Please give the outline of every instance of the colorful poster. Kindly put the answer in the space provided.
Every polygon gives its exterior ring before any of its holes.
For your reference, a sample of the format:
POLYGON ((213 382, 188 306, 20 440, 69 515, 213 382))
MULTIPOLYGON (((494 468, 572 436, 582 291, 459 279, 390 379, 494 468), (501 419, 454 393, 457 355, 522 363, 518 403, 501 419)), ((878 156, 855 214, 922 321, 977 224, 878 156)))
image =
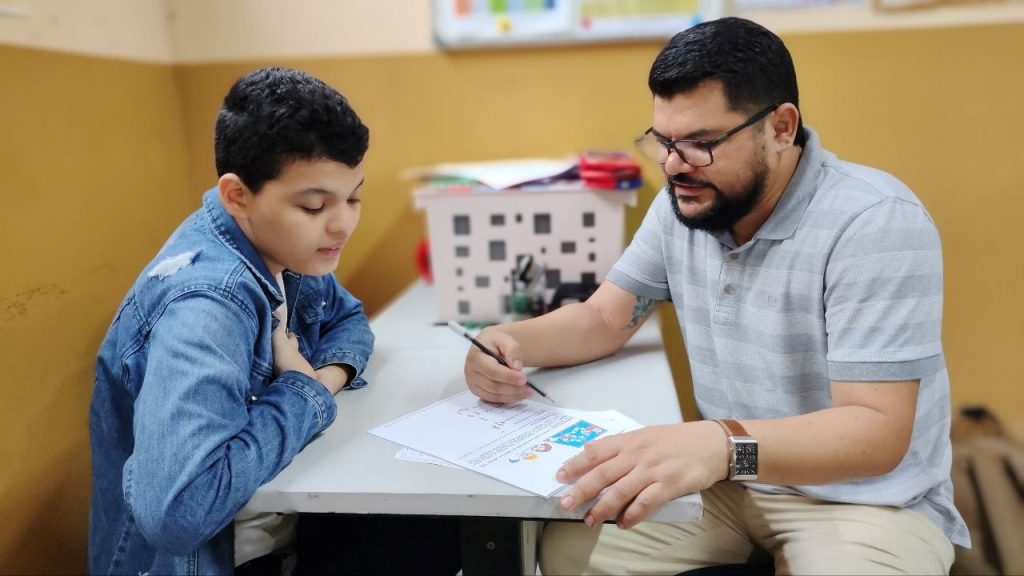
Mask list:
POLYGON ((544 44, 654 38, 666 39, 677 32, 698 23, 723 16, 724 0, 433 0, 433 24, 436 41, 444 48, 483 46, 510 46, 518 44, 544 44))
POLYGON ((433 0, 433 22, 436 42, 445 47, 453 47, 461 45, 494 45, 550 41, 566 37, 572 27, 572 3, 568 0, 433 0))

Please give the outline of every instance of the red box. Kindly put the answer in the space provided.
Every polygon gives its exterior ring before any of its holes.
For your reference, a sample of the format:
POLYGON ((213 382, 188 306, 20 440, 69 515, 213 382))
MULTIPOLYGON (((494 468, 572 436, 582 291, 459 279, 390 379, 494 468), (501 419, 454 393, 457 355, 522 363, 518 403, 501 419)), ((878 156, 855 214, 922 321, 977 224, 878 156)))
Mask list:
POLYGON ((640 165, 627 153, 619 151, 586 151, 580 154, 580 169, 581 173, 585 171, 599 171, 614 172, 622 170, 640 172, 640 165))

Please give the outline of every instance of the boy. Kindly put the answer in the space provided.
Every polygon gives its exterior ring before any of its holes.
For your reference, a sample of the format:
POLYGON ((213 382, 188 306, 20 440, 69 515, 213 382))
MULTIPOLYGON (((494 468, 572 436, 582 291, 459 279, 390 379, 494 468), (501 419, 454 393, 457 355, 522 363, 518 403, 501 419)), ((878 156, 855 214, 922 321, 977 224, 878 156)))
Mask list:
POLYGON ((260 485, 272 479, 312 437, 326 428, 336 417, 334 395, 344 387, 357 388, 367 384, 359 378, 374 345, 362 304, 339 285, 333 275, 342 250, 358 222, 368 131, 343 96, 316 78, 294 70, 267 67, 245 75, 229 90, 216 122, 215 145, 218 185, 203 195, 203 206, 182 223, 128 291, 99 351, 90 420, 93 461, 93 495, 90 522, 89 571, 96 574, 231 574, 234 566, 234 517, 260 485))

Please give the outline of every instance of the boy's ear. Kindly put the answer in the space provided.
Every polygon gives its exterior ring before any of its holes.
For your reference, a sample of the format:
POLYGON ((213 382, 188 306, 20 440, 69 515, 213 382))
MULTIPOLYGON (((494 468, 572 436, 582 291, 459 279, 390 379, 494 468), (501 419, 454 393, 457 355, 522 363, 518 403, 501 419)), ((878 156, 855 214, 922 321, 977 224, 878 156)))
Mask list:
POLYGON ((218 185, 220 202, 226 211, 237 220, 240 219, 245 219, 251 196, 251 192, 237 175, 233 173, 226 173, 219 178, 218 185))

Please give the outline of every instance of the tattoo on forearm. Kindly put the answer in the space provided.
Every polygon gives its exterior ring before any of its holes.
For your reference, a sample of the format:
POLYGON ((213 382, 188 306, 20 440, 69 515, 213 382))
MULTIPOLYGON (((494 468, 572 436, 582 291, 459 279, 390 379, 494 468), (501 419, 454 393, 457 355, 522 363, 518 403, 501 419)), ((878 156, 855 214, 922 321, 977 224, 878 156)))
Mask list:
POLYGON ((653 313, 655 300, 654 299, 641 296, 636 296, 636 300, 633 307, 632 317, 624 328, 631 329, 638 327, 653 313))

